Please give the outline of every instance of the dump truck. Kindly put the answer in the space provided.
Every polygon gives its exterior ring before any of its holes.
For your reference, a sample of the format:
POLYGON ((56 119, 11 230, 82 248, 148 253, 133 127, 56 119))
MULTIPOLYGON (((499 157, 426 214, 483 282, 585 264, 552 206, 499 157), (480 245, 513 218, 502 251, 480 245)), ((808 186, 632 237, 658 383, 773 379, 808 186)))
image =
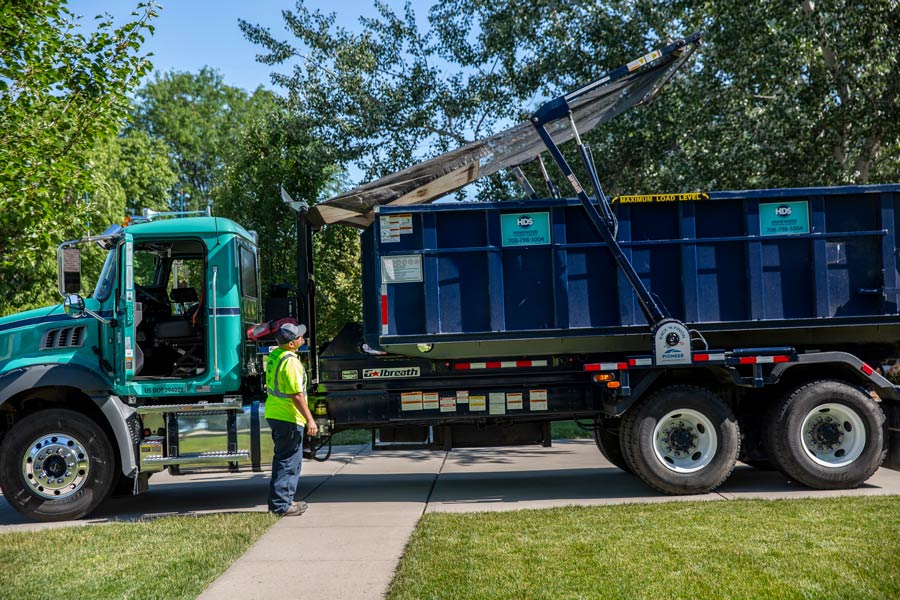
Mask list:
POLYGON ((0 488, 12 507, 34 520, 74 519, 89 514, 112 493, 145 493, 153 473, 204 469, 261 471, 273 454, 264 412, 265 331, 287 318, 309 325, 306 360, 319 435, 308 440, 308 455, 323 460, 335 432, 368 428, 374 449, 450 448, 525 444, 550 445, 550 422, 575 419, 589 428, 602 455, 663 494, 697 494, 714 489, 726 480, 738 461, 777 468, 801 484, 822 489, 858 487, 881 466, 900 467, 900 393, 889 379, 900 356, 897 213, 900 185, 684 193, 606 197, 581 134, 654 97, 701 41, 696 33, 637 59, 568 94, 549 100, 522 124, 312 206, 285 196, 297 219, 297 280, 294 293, 263 300, 256 235, 221 217, 153 214, 95 236, 63 243, 58 250, 58 286, 63 304, 0 318, 0 488), (332 225, 360 228, 363 317, 323 344, 316 337, 314 234, 332 225), (524 198, 499 202, 431 203, 501 169, 510 171, 521 181, 524 198), (98 244, 107 256, 90 295, 82 296, 81 246, 98 244), (582 164, 577 174, 559 148, 570 141, 582 164), (548 193, 539 194, 525 172, 540 173, 548 193), (558 187, 542 157, 550 156, 565 184, 558 187))

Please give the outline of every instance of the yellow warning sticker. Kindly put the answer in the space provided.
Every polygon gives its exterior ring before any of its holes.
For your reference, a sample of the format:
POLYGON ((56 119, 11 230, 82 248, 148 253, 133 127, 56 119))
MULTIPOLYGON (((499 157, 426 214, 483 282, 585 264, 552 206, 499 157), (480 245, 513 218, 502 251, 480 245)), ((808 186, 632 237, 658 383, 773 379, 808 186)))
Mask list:
POLYGON ((616 196, 611 199, 611 203, 629 204, 636 203, 661 203, 691 201, 702 201, 711 199, 708 192, 693 192, 691 193, 659 194, 641 195, 634 195, 616 196))
POLYGON ((469 397, 469 411, 484 411, 486 408, 486 397, 482 395, 473 395, 469 397))
POLYGON ((644 56, 640 58, 635 60, 627 64, 628 71, 631 72, 635 70, 646 63, 644 56))

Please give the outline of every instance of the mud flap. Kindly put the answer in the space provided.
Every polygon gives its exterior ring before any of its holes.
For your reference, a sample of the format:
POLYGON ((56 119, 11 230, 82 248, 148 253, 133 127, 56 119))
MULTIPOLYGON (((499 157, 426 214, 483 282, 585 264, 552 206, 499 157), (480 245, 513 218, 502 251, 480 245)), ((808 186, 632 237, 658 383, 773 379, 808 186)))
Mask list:
POLYGON ((890 469, 900 471, 900 403, 894 402, 883 402, 882 407, 887 419, 888 431, 887 441, 888 449, 886 457, 882 467, 890 469))

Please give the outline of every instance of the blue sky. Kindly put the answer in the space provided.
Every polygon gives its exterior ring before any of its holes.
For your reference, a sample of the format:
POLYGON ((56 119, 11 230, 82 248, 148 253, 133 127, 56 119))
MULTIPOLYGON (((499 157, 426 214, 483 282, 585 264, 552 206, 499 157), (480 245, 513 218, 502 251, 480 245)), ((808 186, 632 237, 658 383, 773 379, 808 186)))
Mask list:
MULTIPOLYGON (((238 27, 238 19, 244 19, 270 28, 275 36, 287 40, 294 39, 284 28, 281 11, 286 8, 291 9, 296 5, 292 0, 169 0, 163 2, 159 17, 155 21, 156 33, 145 42, 145 51, 153 53, 154 69, 160 71, 178 70, 195 72, 204 66, 216 67, 222 74, 226 84, 252 90, 261 85, 272 88, 269 75, 273 68, 256 63, 254 56, 260 48, 245 40, 238 27)), ((74 14, 83 16, 82 25, 90 29, 95 15, 106 12, 112 14, 117 24, 124 24, 139 0, 69 0, 69 8, 74 14)), ((336 13, 337 24, 349 29, 357 27, 359 15, 374 16, 375 12, 371 2, 349 2, 338 0, 308 0, 304 3, 310 8, 336 13)), ((412 4, 418 17, 423 20, 432 1, 428 0, 414 0, 412 4)), ((402 0, 389 0, 388 4, 396 8, 402 7, 402 0)))

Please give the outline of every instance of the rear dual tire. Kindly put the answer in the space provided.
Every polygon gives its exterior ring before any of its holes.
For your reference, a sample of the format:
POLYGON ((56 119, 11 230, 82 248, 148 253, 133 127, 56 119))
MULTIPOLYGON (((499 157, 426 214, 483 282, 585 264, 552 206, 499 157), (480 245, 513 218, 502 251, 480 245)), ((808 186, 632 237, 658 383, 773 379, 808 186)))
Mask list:
POLYGON ((880 407, 861 389, 844 382, 831 380, 820 380, 799 387, 780 401, 768 415, 764 441, 769 457, 786 476, 806 486, 817 489, 847 489, 857 487, 872 476, 885 459, 887 434, 885 416, 880 407))
POLYGON ((650 487, 667 494, 699 494, 709 492, 724 482, 734 469, 740 447, 740 435, 737 421, 728 405, 718 396, 706 388, 686 385, 676 385, 661 389, 641 401, 623 418, 621 426, 621 444, 625 461, 633 473, 639 476, 650 487))

